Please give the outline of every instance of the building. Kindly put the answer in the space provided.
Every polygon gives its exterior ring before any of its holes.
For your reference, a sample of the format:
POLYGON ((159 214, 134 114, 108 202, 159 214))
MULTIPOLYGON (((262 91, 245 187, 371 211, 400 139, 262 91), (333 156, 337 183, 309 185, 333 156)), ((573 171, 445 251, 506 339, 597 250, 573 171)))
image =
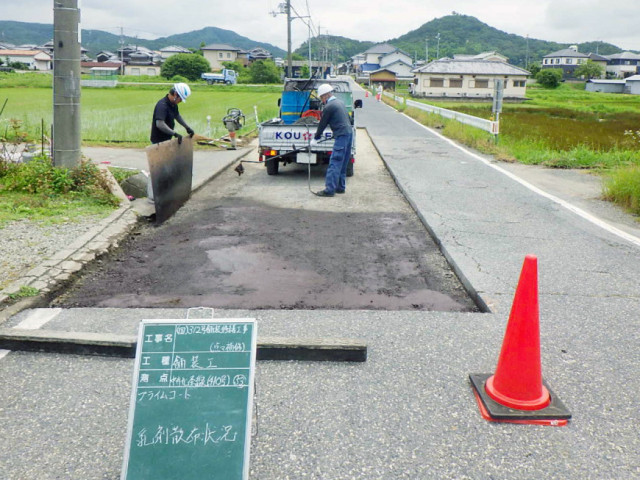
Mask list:
POLYGON ((212 44, 201 48, 204 58, 208 60, 211 66, 212 71, 220 70, 224 68, 223 62, 233 62, 237 61, 240 49, 227 44, 212 44))
POLYGON ((626 78, 626 88, 625 93, 633 94, 636 95, 640 95, 640 75, 634 75, 626 78))
POLYGON ((623 79, 609 79, 605 80, 599 79, 592 79, 587 82, 585 86, 585 91, 608 93, 623 93, 627 94, 640 95, 640 75, 634 75, 623 79))
MULTIPOLYGON (((389 82, 393 82, 389 78, 388 72, 392 72, 395 78, 412 78, 413 61, 411 57, 400 49, 388 44, 379 44, 372 47, 361 54, 351 57, 354 64, 356 75, 358 80, 367 82, 371 81, 369 77, 374 72, 378 73, 377 77, 383 76, 389 82)), ((378 77, 378 82, 383 80, 378 77)))
POLYGON ((458 60, 445 58, 439 60, 435 60, 420 68, 413 70, 415 77, 414 95, 428 97, 465 98, 492 98, 494 93, 495 81, 499 79, 504 80, 504 91, 503 95, 505 99, 524 99, 526 92, 526 81, 531 72, 504 62, 481 60, 458 60))
POLYGON ((624 52, 616 54, 607 55, 608 62, 606 68, 608 74, 616 78, 625 78, 640 73, 640 55, 630 52, 624 52))
POLYGON ((571 46, 571 47, 548 54, 543 57, 541 68, 543 69, 548 68, 561 69, 563 72, 563 77, 568 79, 575 78, 574 72, 576 68, 586 62, 590 59, 589 55, 578 52, 577 46, 571 46))
POLYGON ((454 54, 453 60, 477 60, 496 61, 501 62, 508 63, 508 57, 505 56, 494 51, 489 52, 485 52, 478 54, 474 55, 460 54, 454 54))
POLYGON ((26 65, 29 70, 47 71, 53 68, 52 56, 47 53, 40 50, 26 50, 15 49, 11 50, 0 50, 0 57, 5 65, 11 63, 18 62, 26 65))
POLYGON ((168 46, 163 48, 159 50, 162 60, 165 60, 170 57, 176 54, 190 54, 194 52, 186 48, 179 46, 171 45, 173 46, 168 46))

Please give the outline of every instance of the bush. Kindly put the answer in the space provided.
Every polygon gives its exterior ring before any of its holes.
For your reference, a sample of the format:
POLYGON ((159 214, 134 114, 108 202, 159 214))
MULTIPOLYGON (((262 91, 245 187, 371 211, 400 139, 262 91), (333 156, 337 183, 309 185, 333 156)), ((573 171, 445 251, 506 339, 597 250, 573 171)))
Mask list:
POLYGON ((161 75, 168 79, 173 77, 176 75, 181 75, 191 81, 199 80, 202 73, 209 72, 211 67, 208 61, 200 55, 192 54, 176 54, 168 58, 162 66, 161 71, 161 75))
POLYGON ((546 88, 555 88, 559 86, 563 78, 563 73, 562 69, 541 69, 536 76, 537 82, 542 86, 546 88))
POLYGON ((180 75, 174 75, 170 80, 175 83, 181 83, 179 82, 185 83, 189 80, 187 78, 180 75))
POLYGON ((280 70, 273 61, 265 60, 256 60, 249 68, 249 73, 251 80, 251 82, 260 84, 279 83, 281 82, 281 75, 280 70))
POLYGON ((110 193, 109 181, 105 174, 95 165, 86 161, 71 169, 53 166, 51 161, 47 156, 35 157, 29 163, 14 164, 10 165, 4 176, 0 180, 6 191, 32 194, 61 195, 67 194, 88 196, 98 200, 102 204, 118 206, 119 200, 110 193))

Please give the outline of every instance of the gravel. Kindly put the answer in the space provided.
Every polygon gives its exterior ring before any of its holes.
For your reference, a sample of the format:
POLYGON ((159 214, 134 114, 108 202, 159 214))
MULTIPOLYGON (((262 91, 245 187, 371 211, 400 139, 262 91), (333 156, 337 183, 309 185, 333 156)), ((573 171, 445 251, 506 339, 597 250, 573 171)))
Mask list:
POLYGON ((39 265, 65 246, 70 244, 94 226, 101 217, 97 216, 83 216, 75 219, 55 224, 48 224, 27 220, 21 220, 7 223, 0 227, 0 289, 5 288, 29 270, 39 265))

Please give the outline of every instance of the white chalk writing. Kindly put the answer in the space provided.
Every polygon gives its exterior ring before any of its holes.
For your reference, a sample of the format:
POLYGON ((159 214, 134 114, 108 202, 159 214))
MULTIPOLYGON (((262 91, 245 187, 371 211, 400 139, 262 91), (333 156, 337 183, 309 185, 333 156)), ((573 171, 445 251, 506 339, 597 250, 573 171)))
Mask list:
POLYGON ((238 434, 231 425, 225 425, 217 427, 206 423, 204 427, 191 427, 185 430, 182 426, 174 425, 167 427, 159 424, 153 433, 144 428, 140 429, 136 435, 136 447, 148 447, 156 445, 168 445, 175 446, 179 445, 196 446, 213 446, 225 442, 235 442, 238 434))

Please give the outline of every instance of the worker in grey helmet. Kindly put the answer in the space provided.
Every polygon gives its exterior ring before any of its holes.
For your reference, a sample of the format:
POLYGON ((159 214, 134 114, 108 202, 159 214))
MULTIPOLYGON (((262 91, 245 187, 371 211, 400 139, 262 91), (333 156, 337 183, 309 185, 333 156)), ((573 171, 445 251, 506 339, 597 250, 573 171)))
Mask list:
POLYGON ((184 120, 180 115, 178 108, 178 103, 185 102, 192 92, 186 83, 175 83, 167 95, 158 101, 154 109, 151 130, 150 141, 154 144, 168 140, 175 136, 181 144, 182 136, 174 130, 176 121, 184 127, 188 135, 193 136, 194 131, 184 120))
POLYGON ((353 135, 353 131, 350 119, 345 104, 333 94, 334 88, 329 84, 321 84, 316 91, 324 106, 321 119, 310 147, 315 148, 327 125, 331 127, 334 144, 325 178, 325 189, 315 194, 322 197, 333 197, 335 193, 342 194, 346 191, 346 175, 348 164, 351 160, 351 154, 353 135))

